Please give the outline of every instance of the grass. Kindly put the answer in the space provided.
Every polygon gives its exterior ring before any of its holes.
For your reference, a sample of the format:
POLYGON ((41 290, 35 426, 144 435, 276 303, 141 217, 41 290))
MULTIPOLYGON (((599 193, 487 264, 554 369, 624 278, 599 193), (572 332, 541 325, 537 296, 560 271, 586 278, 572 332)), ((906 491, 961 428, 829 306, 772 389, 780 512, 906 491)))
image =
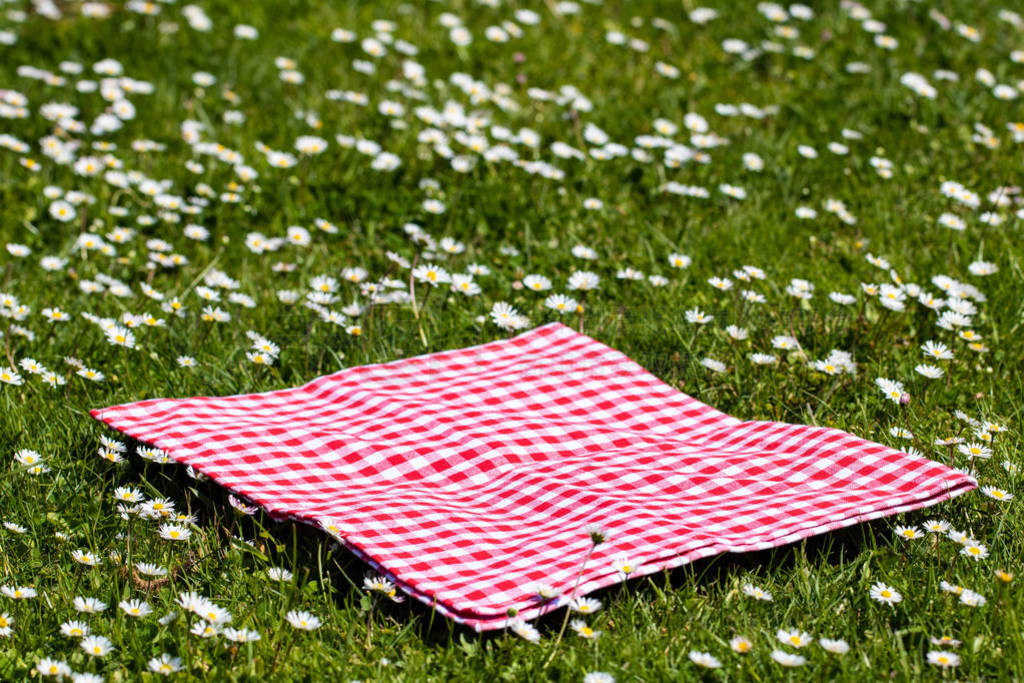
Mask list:
MULTIPOLYGON (((505 44, 486 41, 483 29, 512 17, 513 6, 490 8, 474 2, 203 3, 214 29, 194 31, 177 3, 150 17, 116 6, 108 19, 81 18, 78 3, 60 3, 63 19, 11 14, 22 3, 6 3, 0 26, 18 40, 0 48, 0 86, 25 94, 27 118, 0 118, 0 130, 29 144, 30 152, 0 150, 0 241, 30 247, 28 258, 0 251, 0 289, 31 309, 21 322, 5 307, 2 366, 33 358, 67 381, 56 388, 22 369, 23 385, 0 384, 0 444, 7 468, 0 477, 0 520, 24 529, 0 529, 0 584, 35 587, 33 600, 0 599, 14 631, 0 642, 0 679, 27 679, 42 657, 119 681, 149 676, 148 661, 164 652, 183 660, 179 678, 222 680, 580 680, 586 672, 607 671, 620 681, 701 678, 913 679, 949 675, 926 660, 933 636, 961 639, 959 678, 1005 679, 1024 669, 1019 579, 1003 583, 994 570, 1020 574, 1024 523, 1017 499, 999 503, 977 491, 933 509, 863 525, 768 552, 717 557, 602 592, 605 608, 589 621, 604 634, 595 643, 569 634, 556 644, 562 614, 541 618, 539 645, 502 633, 480 636, 451 624, 419 604, 378 604, 360 588, 364 565, 313 530, 236 514, 218 487, 134 456, 114 465, 95 455, 103 429, 87 415, 91 408, 151 397, 242 393, 286 387, 335 370, 505 337, 487 315, 495 301, 509 301, 535 325, 559 317, 518 284, 526 274, 545 274, 559 293, 577 268, 597 272, 602 284, 586 296, 584 313, 562 319, 624 352, 674 386, 734 416, 833 426, 973 470, 981 483, 1016 493, 1020 467, 1022 282, 1021 221, 1014 206, 996 206, 988 193, 1020 183, 1021 149, 1006 126, 1021 120, 1017 103, 1000 99, 974 75, 981 68, 1013 87, 1024 74, 1011 56, 1023 34, 989 1, 942 3, 943 15, 981 31, 977 44, 942 26, 923 2, 864 3, 899 45, 883 50, 852 12, 830 3, 809 20, 788 20, 801 37, 782 39, 752 2, 718 4, 719 17, 703 26, 688 20, 676 2, 580 3, 578 14, 555 14, 555 2, 533 6, 542 20, 505 44), (277 299, 278 290, 305 291, 312 277, 359 265, 374 280, 395 271, 385 252, 430 261, 401 228, 407 221, 465 244, 465 253, 432 257, 453 273, 474 262, 491 268, 475 298, 440 290, 421 308, 393 303, 350 318, 360 336, 277 299), (441 108, 450 100, 490 114, 493 125, 534 128, 544 144, 519 153, 563 169, 561 180, 482 159, 462 174, 416 138, 425 125, 411 111, 422 103, 441 108), (629 148, 660 116, 679 125, 692 110, 730 143, 707 151, 712 161, 666 168, 660 160, 559 160, 548 148, 556 139, 582 149, 589 122, 629 148), (140 186, 119 188, 42 155, 40 139, 53 133, 67 140, 114 142, 123 168, 173 182, 171 192, 192 198, 205 182, 213 191, 201 214, 138 220, 162 212, 140 186), (938 274, 975 285, 985 296, 971 322, 984 351, 935 326, 936 313, 909 298, 904 312, 887 311, 860 285, 891 281, 888 270, 868 263, 867 254, 883 256, 901 278, 935 293, 938 274), (137 116, 110 134, 71 133, 39 114, 47 101, 72 103, 87 128, 109 103, 73 88, 101 58, 119 59, 126 75, 153 84, 152 94, 128 94, 137 116), (372 19, 393 19, 395 36, 416 44, 427 75, 417 94, 386 89, 402 72, 396 51, 374 61, 355 44, 331 41, 335 26, 370 36, 372 19), (194 590, 231 611, 234 626, 257 630, 262 639, 247 644, 190 636, 186 615, 160 624, 182 590, 194 590), (160 540, 151 521, 121 519, 112 496, 125 485, 196 516, 187 544, 160 540), (837 657, 811 644, 803 668, 785 669, 768 658, 782 627, 848 641, 851 652, 837 657), (987 546, 989 557, 973 562, 947 539, 898 540, 892 528, 941 518, 987 546), (954 434, 976 439, 954 410, 1011 427, 992 439, 993 458, 972 460, 933 441, 954 434), (220 302, 231 322, 205 323, 197 290, 214 270, 228 274, 255 305, 220 302), (203 139, 237 150, 260 175, 245 183, 213 156, 197 156, 181 134, 185 118, 204 123, 203 139), (134 328, 138 349, 116 347, 82 313, 118 319, 125 312, 165 318, 166 326, 134 328), (255 144, 288 151, 299 135, 322 135, 329 147, 282 170, 269 166, 255 144), (456 71, 507 90, 517 109, 472 102, 449 79, 456 71), (336 144, 337 133, 375 140, 402 160, 394 172, 371 171, 369 157, 336 144), (59 625, 81 617, 116 648, 105 657, 88 657, 59 625), (282 238, 296 224, 312 232, 310 245, 257 254, 244 246, 249 232, 282 238), (921 343, 944 340, 956 354, 936 381, 917 375, 921 343), (91 194, 70 223, 54 219, 44 187, 91 194), (527 87, 554 90, 573 84, 594 105, 589 112, 530 98, 527 87), (110 255, 75 247, 81 233, 109 234, 117 225, 137 231, 110 255), (836 348, 853 353, 858 374, 834 379, 807 367, 836 348), (63 59, 83 64, 87 72, 53 86, 15 73, 24 64, 57 73, 63 59), (132 558, 178 569, 166 580, 144 585, 123 569, 130 539, 132 558), (765 269, 766 279, 721 292, 706 284, 747 264, 765 269), (783 51, 745 59, 722 50, 726 38, 783 44, 783 51), (281 347, 272 367, 249 362, 250 329, 281 347), (438 21, 444 10, 458 14, 475 39, 456 47, 438 21), (903 381, 911 401, 904 408, 888 401, 872 382, 877 376, 903 381), (79 285, 105 275, 128 284, 130 295, 86 294, 79 285), (952 179, 981 195, 979 207, 966 207, 939 192, 952 179), (316 632, 295 631, 283 618, 292 609, 308 610, 324 622, 316 632), (944 580, 983 594, 987 604, 971 608, 939 589, 944 580), (715 103, 778 108, 762 118, 716 115, 715 103), (895 586, 905 599, 891 608, 868 598, 876 580, 895 586), (151 265, 154 238, 188 261, 177 268, 151 265), (92 596, 110 605, 103 614, 83 618, 71 606, 75 596, 92 596), (938 91, 932 100, 900 84, 905 72, 922 73, 938 91), (668 180, 708 188, 707 199, 677 196, 660 190, 668 180), (143 283, 188 308, 176 318, 142 293, 143 283), (13 458, 21 448, 40 452, 49 470, 35 475, 13 458), (279 79, 276 56, 293 58, 305 82, 291 85, 279 79), (127 598, 146 599, 155 612, 137 621, 116 607, 127 598), (669 278, 664 287, 615 278, 626 267, 669 278), (646 53, 607 42, 610 29, 647 41, 646 53), (688 660, 690 650, 711 651, 724 665, 715 672, 688 660), (326 98, 331 89, 367 94, 366 108, 326 98), (805 302, 784 292, 793 277, 816 285, 805 302), (77 377, 66 356, 104 373, 102 383, 77 377), (388 119, 375 106, 386 99, 405 103, 407 114, 388 119), (696 306, 715 317, 706 327, 687 323, 683 312, 696 306), (231 27, 244 22, 260 29, 256 42, 234 38, 231 27), (823 210, 831 198, 843 200, 855 224, 823 210), (95 569, 71 560, 80 547, 104 559, 95 569), (583 262, 569 252, 576 243, 595 248, 599 259, 583 262), (770 348, 777 334, 799 339, 797 352, 770 348), (743 595, 746 582, 772 592, 770 603, 743 595), (70 313, 70 321, 51 323, 40 313, 50 306, 70 313), (747 358, 754 351, 778 355, 776 365, 757 366, 747 358), (734 342, 724 331, 730 323, 749 329, 749 340, 734 342), (748 287, 765 295, 764 304, 743 303, 738 291, 748 287), (754 643, 747 656, 729 651, 736 634, 754 643), (939 225, 944 212, 964 218, 963 232, 939 225), (744 187, 744 201, 718 193, 721 182, 744 187), (182 236, 189 222, 210 232, 203 242, 182 236), (970 274, 977 260, 999 266, 994 276, 970 274), (763 171, 744 169, 745 152, 762 155, 763 171), (377 62, 373 76, 352 69, 353 58, 377 62), (161 152, 131 149, 140 138, 167 145, 161 152), (292 571, 289 582, 268 581, 267 567, 292 571), (692 257, 689 269, 668 266, 673 251, 692 257), (60 270, 39 267, 47 254, 68 259, 60 270), (856 296, 848 308, 828 300, 832 290, 856 296), (657 75, 658 60, 679 68, 678 79, 657 75), (892 178, 881 177, 870 158, 889 159, 892 178), (218 80, 200 89, 191 78, 201 69, 218 80), (428 196, 445 202, 442 215, 424 211, 428 196), (714 373, 700 363, 707 357, 724 362, 727 372, 714 373), (317 217, 339 226, 336 235, 315 229, 317 217), (914 432, 908 443, 890 435, 893 426, 914 432), (228 110, 244 112, 243 124, 224 123, 228 110), (850 146, 846 156, 825 149, 834 140, 850 146), (799 205, 817 209, 814 220, 796 217, 799 205), (939 81, 936 68, 956 73, 959 82, 939 81), (816 160, 798 154, 802 143, 817 149, 816 160), (604 201, 600 210, 582 208, 588 196, 604 201), (866 63, 869 73, 849 73, 849 62, 866 63), (792 54, 794 45, 813 49, 811 59, 792 54), (841 138, 844 127, 864 134, 858 141, 841 138), (193 356, 196 368, 178 367, 178 356, 193 356), (998 225, 979 220, 986 211, 1004 218, 998 225)), ((358 287, 343 282, 337 308, 361 299, 358 287)))

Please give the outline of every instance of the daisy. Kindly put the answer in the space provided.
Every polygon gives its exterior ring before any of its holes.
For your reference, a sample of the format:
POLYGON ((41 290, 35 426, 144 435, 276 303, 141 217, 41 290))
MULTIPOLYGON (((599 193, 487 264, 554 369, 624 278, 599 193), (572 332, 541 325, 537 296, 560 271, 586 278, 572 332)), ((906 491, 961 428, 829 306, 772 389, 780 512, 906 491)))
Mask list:
POLYGON ((592 598, 578 597, 580 598, 575 598, 569 603, 569 607, 572 611, 584 614, 591 614, 600 610, 602 606, 601 602, 592 598))
POLYGON ((977 607, 984 606, 987 601, 982 595, 974 591, 964 588, 959 597, 960 602, 965 605, 972 607, 977 607))
POLYGON ((566 287, 571 290, 589 291, 597 288, 599 284, 600 280, 599 276, 593 272, 585 271, 574 271, 570 276, 566 287))
POLYGON ((103 657, 110 653, 114 648, 110 640, 103 636, 93 635, 84 637, 80 642, 81 649, 91 656, 98 657, 103 657))
POLYGON ((831 653, 836 654, 846 654, 850 649, 848 644, 845 640, 839 639, 834 640, 832 639, 822 638, 818 641, 822 648, 831 653))
POLYGON ((285 619, 296 629, 310 631, 315 630, 320 627, 322 623, 320 619, 309 612, 293 610, 288 612, 285 619))
POLYGON ((552 285, 551 280, 541 275, 526 275, 523 279, 522 283, 524 287, 533 291, 542 291, 550 289, 552 285))
POLYGON ((267 569, 268 576, 272 581, 284 582, 291 581, 293 577, 293 573, 286 569, 279 567, 271 567, 267 569))
POLYGON ((6 596, 12 599, 21 600, 34 598, 37 594, 36 590, 30 587, 20 586, 11 586, 5 585, 0 587, 0 591, 6 596))
POLYGON ((714 316, 708 315, 701 311, 696 307, 686 311, 684 314, 685 319, 688 323, 699 324, 703 325, 708 323, 714 319, 714 316))
POLYGON ((1012 494, 1002 489, 992 486, 986 486, 981 489, 984 494, 994 499, 1004 502, 1008 502, 1014 498, 1012 494))
POLYGON ((555 311, 562 315, 576 311, 579 303, 573 298, 560 294, 552 294, 546 298, 544 303, 545 307, 555 311))
POLYGON ((23 379, 21 375, 11 367, 7 366, 0 366, 0 383, 2 383, 14 386, 19 386, 23 384, 23 379))
POLYGON ((71 670, 69 666, 66 662, 49 658, 44 658, 36 661, 35 669, 42 677, 51 677, 58 680, 71 676, 71 670))
POLYGON ((106 331, 107 342, 115 346, 119 346, 130 349, 135 347, 135 338, 133 333, 127 328, 118 326, 114 326, 106 331))
POLYGON ((394 602, 401 602, 405 599, 398 595, 396 586, 393 582, 382 576, 378 575, 369 575, 363 578, 363 588, 369 591, 382 594, 390 599, 394 602))
POLYGON ((549 584, 543 583, 536 583, 530 586, 529 591, 535 597, 543 601, 551 600, 559 595, 549 584))
POLYGON ((941 520, 928 520, 923 525, 925 530, 930 533, 946 534, 950 529, 950 525, 948 522, 941 520))
POLYGON ((587 639, 597 639, 601 634, 601 632, 595 630, 590 627, 582 620, 578 619, 573 619, 569 626, 581 637, 587 639))
POLYGON ((730 640, 730 646, 733 651, 740 654, 745 654, 750 652, 752 648, 752 644, 750 640, 742 636, 736 636, 730 640))
POLYGON ((964 587, 955 585, 950 583, 946 581, 939 581, 939 587, 943 593, 949 593, 953 595, 964 595, 964 587))
POLYGON ((165 524, 160 527, 159 532, 160 537, 166 540, 179 541, 185 541, 189 539, 191 535, 191 531, 185 526, 173 524, 165 524))
POLYGON ((508 628, 517 635, 531 643, 538 643, 540 640, 540 633, 535 627, 521 620, 517 620, 510 623, 508 628))
POLYGON ((954 648, 961 646, 961 641, 953 638, 952 636, 944 636, 938 637, 932 637, 930 640, 931 644, 939 646, 954 648))
POLYGON ((734 325, 730 325, 725 328, 726 332, 730 338, 736 341, 741 341, 747 339, 749 335, 749 331, 747 329, 734 325))
POLYGON ((213 626, 219 627, 232 621, 233 617, 228 611, 205 598, 199 598, 191 611, 213 626))
POLYGON ((671 267, 681 269, 687 268, 691 263, 691 258, 685 254, 673 253, 668 256, 668 260, 671 267))
POLYGON ((912 432, 904 427, 895 426, 891 427, 889 431, 890 435, 896 438, 907 440, 911 440, 915 437, 912 432))
POLYGON ((771 659, 782 666, 791 667, 801 666, 806 663, 806 659, 802 656, 776 649, 771 652, 771 659))
POLYGON ((989 459, 992 455, 992 450, 983 444, 975 442, 971 442, 966 444, 961 444, 956 448, 960 453, 973 459, 974 458, 989 459))
POLYGON ((619 555, 612 561, 612 567, 624 578, 625 578, 634 573, 639 568, 639 564, 630 561, 628 557, 624 555, 619 555))
POLYGON ((101 559, 91 552, 86 550, 79 549, 71 552, 72 559, 81 564, 89 566, 97 566, 101 563, 101 559))
POLYGON ((790 630, 784 630, 780 629, 776 635, 777 639, 783 643, 797 648, 801 648, 813 642, 813 637, 809 634, 796 629, 790 630))
POLYGON ((182 670, 182 660, 167 653, 163 653, 158 657, 154 657, 148 661, 148 667, 151 672, 162 675, 167 676, 182 670))
POLYGON ((927 341, 920 347, 925 356, 938 360, 953 360, 953 353, 944 343, 933 341, 927 341))
POLYGON ((957 667, 960 663, 960 657, 955 653, 947 651, 937 650, 927 652, 927 660, 929 664, 943 668, 957 667))
POLYGON ((726 371, 727 367, 724 363, 715 359, 708 357, 701 359, 700 364, 704 367, 714 372, 721 373, 726 371))
POLYGON ((235 629, 230 627, 226 627, 223 632, 224 637, 234 642, 244 643, 245 642, 254 642, 260 640, 261 638, 260 634, 256 631, 247 629, 235 629))
POLYGON ((721 662, 709 653, 693 650, 691 650, 688 655, 690 661, 699 666, 712 669, 721 667, 721 662))
POLYGON ((506 302, 496 302, 492 307, 490 314, 492 321, 502 329, 511 330, 521 329, 529 325, 529 321, 526 317, 521 315, 515 308, 506 302))
POLYGON ((40 463, 43 459, 39 453, 30 449, 21 449, 16 452, 14 458, 17 463, 24 466, 31 466, 40 463))
MULTIPOLYGON (((259 509, 257 506, 249 505, 230 493, 228 499, 229 505, 235 510, 242 515, 249 516, 254 515, 259 509)), ((255 355, 264 355, 273 358, 276 353, 267 352, 255 353, 255 355)), ((269 344, 272 349, 276 350, 276 346, 269 344)), ((251 353, 247 353, 247 356, 254 355, 251 353)))
POLYGON ((742 586, 743 593, 758 600, 768 601, 772 601, 773 597, 771 593, 753 585, 748 583, 742 586))
POLYGON ((432 264, 425 264, 419 266, 413 270, 412 275, 417 281, 426 283, 435 286, 446 284, 451 282, 451 275, 444 269, 439 266, 432 264))
POLYGON ((124 600, 119 603, 119 606, 126 615, 139 618, 147 616, 152 613, 152 608, 147 602, 136 599, 124 600))
POLYGON ((780 335, 772 338, 771 343, 772 347, 781 350, 788 350, 796 348, 800 345, 794 337, 788 336, 780 335))
POLYGON ((829 295, 829 299, 835 303, 847 306, 852 305, 856 300, 855 296, 839 292, 831 292, 829 295))
POLYGON ((729 291, 733 286, 733 282, 726 278, 713 277, 708 280, 708 282, 711 286, 722 291, 729 291))
POLYGON ((901 594, 893 588, 881 582, 877 582, 869 589, 869 594, 872 599, 883 604, 894 605, 903 599, 901 594))
POLYGON ((905 393, 901 382, 880 377, 875 380, 875 383, 888 399, 896 403, 900 403, 905 393))
POLYGON ((989 556, 989 552, 985 546, 970 538, 964 545, 961 550, 961 554, 972 559, 977 560, 985 559, 989 556))

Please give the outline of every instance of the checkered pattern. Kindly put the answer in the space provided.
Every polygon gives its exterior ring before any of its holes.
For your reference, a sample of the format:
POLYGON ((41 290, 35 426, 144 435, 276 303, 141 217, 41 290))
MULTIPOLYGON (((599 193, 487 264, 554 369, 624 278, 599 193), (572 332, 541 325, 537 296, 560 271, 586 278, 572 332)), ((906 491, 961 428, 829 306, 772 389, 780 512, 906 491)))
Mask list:
POLYGON ((321 526, 406 592, 443 614, 480 630, 503 627, 509 607, 528 619, 567 602, 590 543, 585 527, 600 524, 610 539, 597 547, 584 570, 577 596, 623 580, 612 561, 623 555, 638 567, 633 576, 656 572, 719 553, 765 549, 866 520, 931 505, 974 488, 977 482, 959 471, 832 429, 735 419, 671 388, 619 352, 555 322, 510 339, 382 364, 346 369, 297 388, 251 395, 150 400, 93 411, 93 416, 125 434, 158 447, 281 519, 287 517, 321 526), (545 601, 535 595, 535 583, 550 585, 562 597, 545 601))

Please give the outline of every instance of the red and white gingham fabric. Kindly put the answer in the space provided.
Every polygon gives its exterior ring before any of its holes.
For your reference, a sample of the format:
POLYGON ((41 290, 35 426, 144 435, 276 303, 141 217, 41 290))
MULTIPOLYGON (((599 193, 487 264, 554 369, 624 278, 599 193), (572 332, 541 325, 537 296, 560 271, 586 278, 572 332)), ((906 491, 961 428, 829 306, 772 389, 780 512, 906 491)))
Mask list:
POLYGON ((158 447, 279 518, 290 517, 329 529, 349 548, 407 592, 447 616, 479 630, 504 627, 509 607, 528 619, 566 603, 590 543, 585 527, 600 524, 610 539, 596 548, 583 574, 577 596, 623 580, 611 563, 623 554, 645 575, 723 552, 765 549, 867 520, 931 505, 974 488, 977 482, 962 472, 832 429, 736 419, 673 389, 619 352, 555 322, 506 340, 382 364, 346 369, 297 388, 254 395, 150 400, 92 411, 93 416, 125 434, 158 447), (535 594, 535 583, 550 585, 562 598, 542 602, 535 594))

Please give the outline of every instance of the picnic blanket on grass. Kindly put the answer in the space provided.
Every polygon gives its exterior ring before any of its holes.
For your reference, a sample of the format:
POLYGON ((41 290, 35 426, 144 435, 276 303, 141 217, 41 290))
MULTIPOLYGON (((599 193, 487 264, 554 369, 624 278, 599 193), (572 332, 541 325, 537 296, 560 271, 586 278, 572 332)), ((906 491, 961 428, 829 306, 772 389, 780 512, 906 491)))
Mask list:
POLYGON ((635 569, 630 577, 653 573, 715 554, 765 549, 868 520, 935 504, 976 487, 976 481, 960 471, 834 429, 736 419, 673 389, 621 353, 557 322, 504 340, 375 365, 348 368, 299 387, 260 394, 150 400, 95 410, 90 414, 118 431, 161 449, 278 518, 290 518, 323 527, 402 590, 446 616, 481 631, 506 626, 509 607, 527 619, 566 604, 591 543, 585 527, 600 524, 609 539, 594 550, 580 579, 577 597, 626 578, 613 563, 624 556, 635 569), (537 595, 537 584, 549 585, 560 597, 543 601, 537 595))

